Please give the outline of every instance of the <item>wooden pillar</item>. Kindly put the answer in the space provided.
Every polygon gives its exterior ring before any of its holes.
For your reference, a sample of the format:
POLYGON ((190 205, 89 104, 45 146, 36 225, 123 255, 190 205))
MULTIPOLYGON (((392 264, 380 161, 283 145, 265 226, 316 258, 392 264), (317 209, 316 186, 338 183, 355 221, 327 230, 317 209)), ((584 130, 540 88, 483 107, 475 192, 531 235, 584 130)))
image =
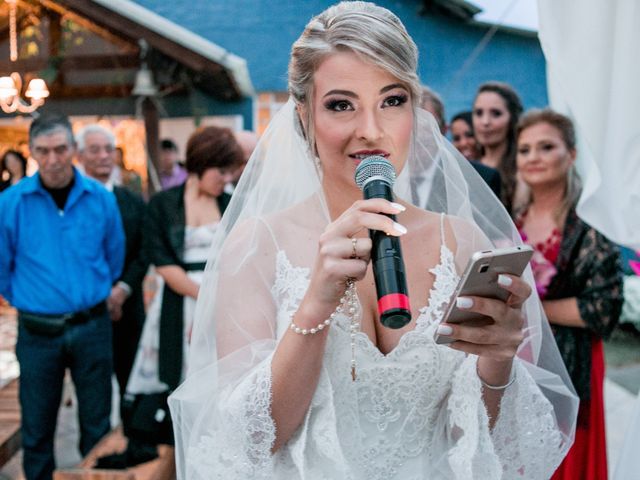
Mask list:
POLYGON ((148 192, 149 196, 156 192, 161 190, 159 178, 159 156, 160 152, 159 141, 159 115, 157 106, 151 98, 145 97, 142 101, 142 113, 144 121, 146 142, 147 158, 148 186, 148 192))
POLYGON ((54 68, 48 71, 54 71, 44 78, 48 85, 49 89, 58 89, 63 87, 65 83, 65 74, 59 67, 64 51, 65 46, 62 39, 62 26, 61 24, 62 18, 60 14, 53 11, 48 11, 49 25, 49 39, 48 48, 49 62, 54 68))

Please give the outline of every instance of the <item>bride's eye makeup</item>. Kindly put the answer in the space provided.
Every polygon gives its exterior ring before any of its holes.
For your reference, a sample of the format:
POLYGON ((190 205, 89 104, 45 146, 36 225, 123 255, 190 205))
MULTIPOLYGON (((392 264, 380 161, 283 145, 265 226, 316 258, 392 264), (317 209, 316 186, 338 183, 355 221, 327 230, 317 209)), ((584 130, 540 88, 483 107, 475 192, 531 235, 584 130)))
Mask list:
POLYGON ((392 95, 386 98, 383 103, 383 107, 396 107, 401 106, 408 101, 408 95, 404 93, 400 93, 398 94, 392 95))
POLYGON ((354 110, 351 104, 348 100, 342 99, 329 99, 324 103, 325 109, 337 112, 341 112, 350 110, 354 110))

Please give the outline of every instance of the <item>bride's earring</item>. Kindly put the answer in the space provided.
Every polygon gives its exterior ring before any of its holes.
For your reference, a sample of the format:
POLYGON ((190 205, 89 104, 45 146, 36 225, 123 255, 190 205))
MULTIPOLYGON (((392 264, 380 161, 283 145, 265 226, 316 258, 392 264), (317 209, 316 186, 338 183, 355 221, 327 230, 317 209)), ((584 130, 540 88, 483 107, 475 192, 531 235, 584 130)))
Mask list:
POLYGON ((322 164, 318 156, 317 155, 313 155, 313 162, 319 178, 320 178, 321 181, 323 176, 322 164))

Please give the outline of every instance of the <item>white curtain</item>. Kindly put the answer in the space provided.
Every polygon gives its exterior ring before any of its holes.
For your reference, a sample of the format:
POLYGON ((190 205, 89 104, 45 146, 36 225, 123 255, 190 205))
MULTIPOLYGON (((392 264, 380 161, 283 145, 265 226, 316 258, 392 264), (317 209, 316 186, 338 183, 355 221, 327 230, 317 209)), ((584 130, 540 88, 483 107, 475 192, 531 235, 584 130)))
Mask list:
POLYGON ((550 103, 553 108, 570 116, 575 122, 578 138, 578 167, 584 183, 583 193, 578 206, 578 213, 581 218, 617 243, 640 250, 640 0, 538 0, 539 20, 539 37, 546 60, 550 103))

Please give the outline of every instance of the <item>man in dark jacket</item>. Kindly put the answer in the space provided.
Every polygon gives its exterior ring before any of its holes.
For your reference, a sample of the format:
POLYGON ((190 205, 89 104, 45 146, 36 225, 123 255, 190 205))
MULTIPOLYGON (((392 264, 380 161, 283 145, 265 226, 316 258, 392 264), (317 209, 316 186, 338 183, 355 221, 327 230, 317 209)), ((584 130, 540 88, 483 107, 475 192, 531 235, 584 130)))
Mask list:
POLYGON ((110 131, 99 125, 95 124, 84 127, 76 136, 78 148, 78 158, 87 176, 94 178, 102 184, 115 195, 125 231, 126 245, 125 262, 122 275, 113 286, 107 302, 113 326, 113 345, 114 369, 120 389, 120 396, 124 395, 128 379, 134 360, 145 316, 142 289, 142 283, 148 267, 142 251, 142 229, 145 207, 142 197, 122 187, 114 185, 109 180, 115 164, 115 137, 110 131))

